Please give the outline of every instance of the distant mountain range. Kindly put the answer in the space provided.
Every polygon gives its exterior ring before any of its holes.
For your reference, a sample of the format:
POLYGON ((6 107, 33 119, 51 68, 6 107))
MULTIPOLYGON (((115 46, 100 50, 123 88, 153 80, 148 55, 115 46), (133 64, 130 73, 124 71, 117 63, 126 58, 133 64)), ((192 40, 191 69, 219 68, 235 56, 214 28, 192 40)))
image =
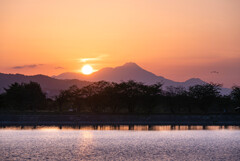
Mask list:
POLYGON ((0 93, 4 92, 4 88, 6 88, 10 85, 16 82, 21 83, 27 83, 31 81, 39 83, 44 92, 47 93, 47 96, 50 97, 54 96, 58 94, 60 90, 66 89, 73 85, 77 85, 80 89, 82 87, 90 84, 90 82, 77 80, 76 79, 68 80, 63 80, 52 78, 48 76, 42 75, 27 76, 20 74, 6 74, 0 73, 0 93))
MULTIPOLYGON (((141 68, 141 67, 134 63, 127 63, 121 66, 114 68, 104 68, 90 75, 84 75, 80 73, 73 73, 71 72, 63 73, 59 75, 51 77, 43 75, 27 76, 19 74, 6 74, 0 73, 0 93, 2 93, 6 87, 15 82, 28 82, 32 81, 37 82, 41 85, 42 89, 49 95, 47 96, 53 96, 59 93, 60 90, 68 88, 73 85, 77 85, 80 88, 87 85, 91 84, 93 82, 102 80, 114 82, 119 82, 124 81, 133 80, 147 84, 153 84, 159 82, 163 83, 164 90, 168 86, 176 86, 174 87, 181 86, 187 88, 194 85, 201 84, 207 83, 198 78, 192 78, 184 82, 176 82, 154 74, 141 68)), ((222 94, 228 94, 232 91, 227 88, 222 88, 222 94)))
MULTIPOLYGON (((161 76, 158 76, 150 72, 145 70, 139 66, 135 63, 130 62, 118 67, 112 68, 107 67, 100 70, 90 75, 84 75, 80 73, 76 73, 68 72, 55 76, 53 76, 53 78, 62 79, 73 79, 84 80, 93 82, 102 80, 114 82, 119 82, 124 81, 133 80, 147 84, 153 84, 159 82, 163 83, 163 87, 165 90, 167 86, 176 86, 174 87, 181 86, 187 88, 191 86, 199 84, 200 85, 207 83, 198 78, 192 78, 183 82, 178 82, 171 80, 165 78, 161 76)), ((232 91, 231 90, 227 88, 222 88, 222 94, 228 94, 232 91)))
POLYGON ((182 86, 187 88, 190 86, 198 84, 202 84, 207 83, 198 78, 193 78, 188 80, 184 82, 176 82, 165 78, 161 76, 158 76, 150 72, 145 70, 139 66, 135 63, 127 63, 122 66, 121 66, 114 68, 104 68, 90 75, 84 75, 80 73, 70 73, 72 72, 63 73, 57 76, 53 76, 53 78, 60 79, 76 79, 90 81, 92 82, 97 81, 104 80, 114 82, 119 82, 124 81, 133 80, 147 84, 153 84, 159 82, 163 83, 164 88, 165 87, 170 86, 182 86))

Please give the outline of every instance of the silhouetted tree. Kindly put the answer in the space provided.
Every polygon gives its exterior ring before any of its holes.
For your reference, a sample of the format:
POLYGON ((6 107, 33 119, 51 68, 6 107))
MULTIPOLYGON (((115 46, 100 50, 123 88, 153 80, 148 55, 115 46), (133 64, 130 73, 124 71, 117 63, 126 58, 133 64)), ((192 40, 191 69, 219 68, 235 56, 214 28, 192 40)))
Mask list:
POLYGON ((22 110, 20 111, 28 110, 37 111, 35 110, 39 109, 45 105, 46 97, 41 88, 39 84, 35 82, 31 82, 29 83, 21 83, 23 84, 15 83, 11 85, 10 85, 8 89, 5 88, 5 92, 6 92, 5 96, 6 100, 6 104, 11 108, 17 110, 22 110))
POLYGON ((0 94, 0 110, 4 110, 4 101, 5 103, 4 98, 5 100, 4 94, 0 94))
POLYGON ((160 83, 155 83, 157 84, 149 85, 141 85, 142 90, 139 91, 142 92, 140 91, 144 92, 140 95, 142 95, 142 100, 144 107, 145 111, 148 113, 152 113, 154 108, 157 104, 158 103, 157 101, 160 95, 161 97, 162 93, 162 84, 160 83))
POLYGON ((43 109, 46 111, 53 112, 51 111, 56 111, 56 104, 54 100, 50 98, 47 98, 46 101, 46 107, 43 109))
POLYGON ((127 112, 131 114, 136 113, 154 113, 154 110, 162 110, 161 112, 169 111, 172 113, 191 113, 195 112, 212 113, 210 112, 225 113, 234 112, 234 107, 240 106, 240 87, 234 86, 230 96, 224 96, 220 95, 221 85, 212 83, 209 84, 197 85, 190 87, 188 91, 182 87, 167 87, 166 91, 163 91, 161 83, 150 85, 146 85, 140 82, 136 82, 131 80, 125 82, 117 83, 102 81, 93 83, 80 89, 76 86, 72 86, 65 90, 62 90, 58 96, 53 100, 49 98, 46 98, 45 94, 43 93, 39 84, 34 82, 26 83, 15 83, 9 86, 9 88, 5 89, 5 93, 0 94, 0 110, 20 110, 18 111, 30 110, 34 111, 41 110, 53 111, 57 104, 59 112, 72 110, 74 112, 82 112, 103 113, 110 112, 114 113, 121 112, 127 112))
POLYGON ((118 85, 117 83, 111 83, 110 85, 105 88, 103 92, 105 103, 105 105, 109 107, 109 110, 114 113, 119 112, 120 108, 123 107, 124 103, 123 102, 123 94, 121 93, 122 89, 118 85))
POLYGON ((233 86, 232 89, 232 91, 230 95, 233 101, 235 106, 240 106, 240 86, 233 86))
POLYGON ((208 111, 208 109, 216 99, 216 98, 220 96, 221 84, 217 84, 211 83, 210 84, 206 84, 200 85, 191 86, 189 89, 189 96, 190 96, 195 99, 196 103, 202 111, 202 112, 207 113, 208 111))
POLYGON ((219 96, 221 97, 217 97, 216 100, 216 106, 214 107, 213 108, 212 112, 216 112, 227 113, 231 110, 232 105, 231 101, 231 97, 229 96, 219 96))
POLYGON ((189 112, 190 114, 192 111, 192 105, 191 107, 192 102, 191 98, 188 96, 188 92, 187 91, 184 87, 178 86, 179 87, 169 86, 166 91, 165 94, 168 99, 167 104, 169 105, 171 113, 177 113, 181 112, 182 109, 189 112))
POLYGON ((73 108, 75 108, 79 109, 80 104, 79 102, 80 98, 77 96, 79 96, 78 93, 79 95, 79 90, 77 86, 73 85, 74 86, 69 87, 69 89, 65 90, 61 90, 59 95, 58 96, 57 95, 55 99, 57 103, 59 108, 59 112, 61 112, 65 109, 68 110, 72 109, 73 110, 77 110, 73 108))
POLYGON ((131 80, 126 82, 122 82, 118 84, 117 85, 117 86, 121 95, 122 101, 124 101, 125 104, 126 102, 126 106, 127 108, 129 113, 134 113, 135 111, 136 106, 140 99, 143 95, 144 94, 143 89, 143 83, 132 81, 134 80, 131 80))
POLYGON ((82 88, 81 91, 82 96, 84 99, 87 106, 90 107, 90 111, 95 113, 104 112, 104 111, 106 107, 106 96, 104 92, 104 91, 106 88, 111 86, 111 83, 104 81, 99 81, 82 88))
POLYGON ((166 95, 169 96, 174 97, 172 96, 186 95, 187 95, 187 93, 186 88, 185 88, 181 86, 176 87, 172 86, 168 86, 166 90, 166 95))

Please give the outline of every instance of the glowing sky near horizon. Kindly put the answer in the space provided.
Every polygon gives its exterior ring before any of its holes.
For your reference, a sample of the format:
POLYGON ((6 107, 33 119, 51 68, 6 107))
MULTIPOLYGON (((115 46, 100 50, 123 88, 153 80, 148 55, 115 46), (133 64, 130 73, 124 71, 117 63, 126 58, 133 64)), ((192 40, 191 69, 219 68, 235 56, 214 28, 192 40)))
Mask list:
POLYGON ((240 0, 234 0, 132 0, 89 0, 85 1, 77 0, 0 0, 0 72, 5 73, 39 74, 54 75, 68 71, 72 72, 80 70, 84 64, 90 64, 96 70, 106 67, 113 67, 121 65, 127 62, 134 62, 145 69, 154 73, 176 81, 183 81, 193 77, 197 77, 209 82, 223 83, 224 86, 229 87, 235 84, 240 84, 240 0))

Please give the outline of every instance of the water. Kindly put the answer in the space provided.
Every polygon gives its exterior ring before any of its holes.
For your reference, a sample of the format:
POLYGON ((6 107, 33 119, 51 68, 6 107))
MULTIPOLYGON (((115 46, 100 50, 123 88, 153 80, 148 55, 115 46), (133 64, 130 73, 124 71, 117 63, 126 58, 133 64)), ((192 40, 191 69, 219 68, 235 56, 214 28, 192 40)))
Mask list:
POLYGON ((122 126, 79 126, 77 127, 54 126, 50 127, 2 127, 0 130, 0 160, 239 160, 240 156, 240 132, 239 127, 233 126, 226 127, 218 126, 210 126, 206 127, 198 126, 149 126, 122 126))

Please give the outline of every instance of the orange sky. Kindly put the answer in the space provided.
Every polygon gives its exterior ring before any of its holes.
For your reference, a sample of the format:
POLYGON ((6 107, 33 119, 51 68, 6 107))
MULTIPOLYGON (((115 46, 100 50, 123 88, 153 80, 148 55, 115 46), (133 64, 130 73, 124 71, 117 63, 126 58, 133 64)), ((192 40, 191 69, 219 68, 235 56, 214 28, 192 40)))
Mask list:
POLYGON ((240 84, 240 0, 234 0, 117 0, 89 0, 85 1, 77 0, 0 0, 0 72, 5 73, 42 74, 53 75, 68 71, 77 71, 86 63, 91 64, 95 70, 105 67, 115 67, 131 61, 154 73, 176 81, 184 81, 189 78, 194 77, 198 77, 208 82, 212 81, 225 84, 224 86, 229 87, 235 84, 240 84), (84 58, 92 58, 88 61, 80 61, 84 58))

